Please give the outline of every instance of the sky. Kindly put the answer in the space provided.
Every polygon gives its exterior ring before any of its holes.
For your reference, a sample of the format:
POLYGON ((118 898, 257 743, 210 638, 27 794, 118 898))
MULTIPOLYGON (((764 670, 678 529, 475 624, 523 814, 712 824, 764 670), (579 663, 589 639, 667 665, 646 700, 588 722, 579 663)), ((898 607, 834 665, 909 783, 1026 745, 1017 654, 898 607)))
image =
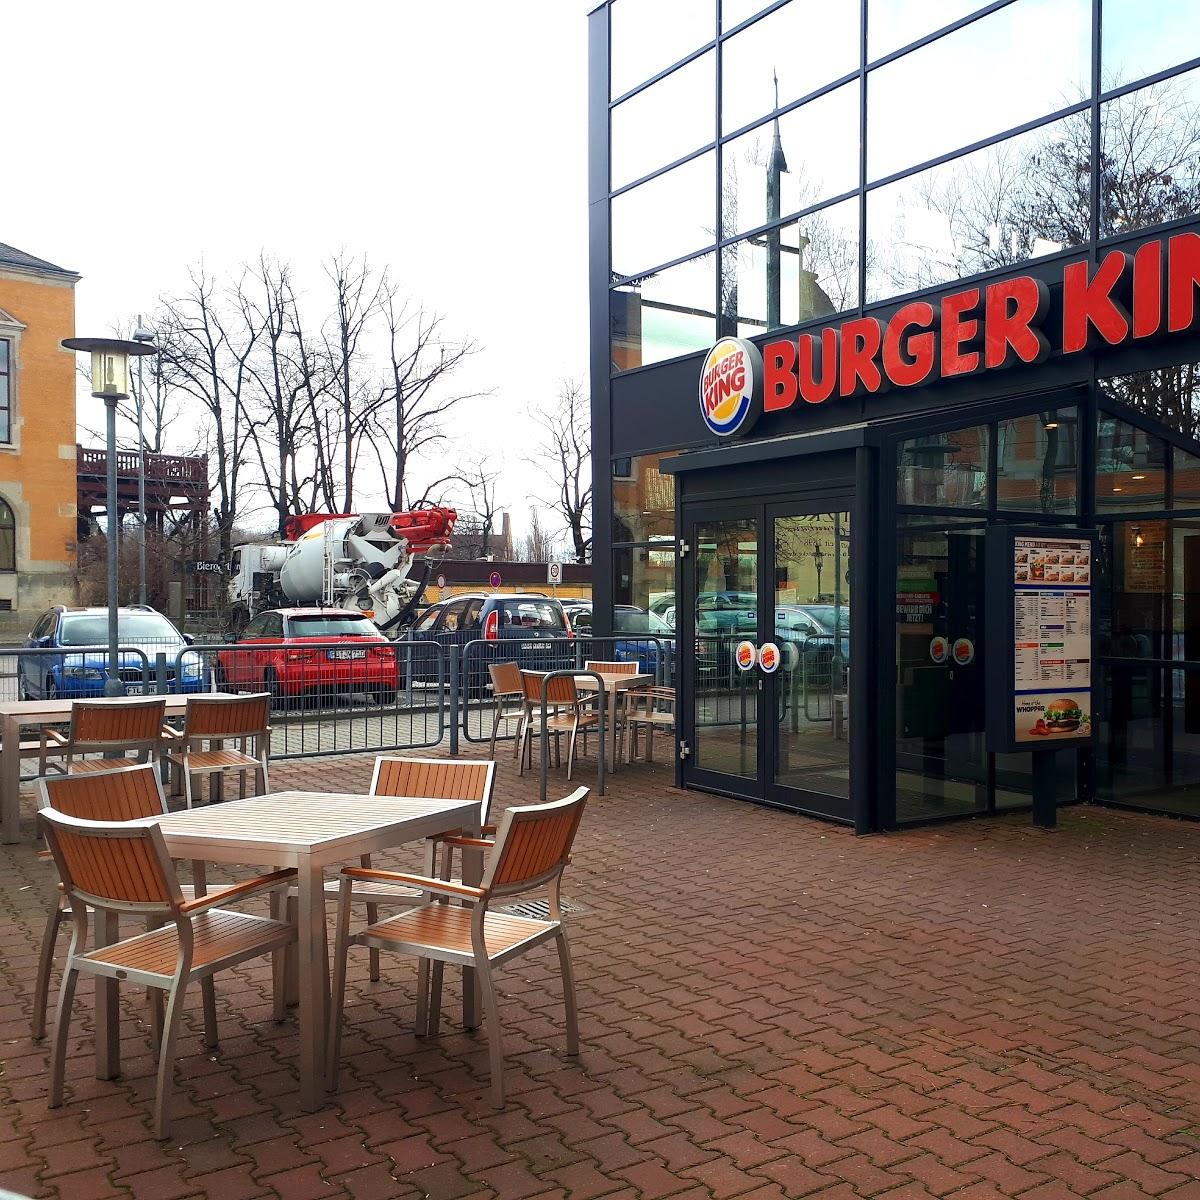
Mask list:
MULTIPOLYGON (((493 393, 456 411, 454 458, 486 453, 503 468, 500 497, 520 531, 528 522, 530 479, 524 409, 555 395, 563 378, 587 381, 586 35, 588 0, 342 0, 336 7, 304 0, 207 0, 203 5, 122 0, 58 0, 5 7, 5 184, 0 205, 0 240, 77 272, 77 334, 107 334, 185 283, 188 266, 200 263, 221 274, 265 251, 295 265, 302 288, 316 298, 323 262, 341 249, 387 267, 406 295, 443 315, 447 338, 473 337, 482 348, 456 379, 455 389, 493 393)), ((91 399, 83 392, 80 424, 98 428, 91 399)))

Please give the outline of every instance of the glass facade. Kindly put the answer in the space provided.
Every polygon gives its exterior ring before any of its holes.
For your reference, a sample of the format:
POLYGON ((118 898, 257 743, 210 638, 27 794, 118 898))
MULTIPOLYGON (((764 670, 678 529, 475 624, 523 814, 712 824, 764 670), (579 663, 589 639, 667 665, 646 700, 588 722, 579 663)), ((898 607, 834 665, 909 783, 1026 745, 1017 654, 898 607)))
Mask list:
POLYGON ((1093 235, 1112 236, 1200 213, 1200 70, 1185 70, 1200 45, 1200 7, 1191 0, 1157 0, 1150 20, 1144 4, 1123 0, 1011 0, 998 6, 967 0, 858 0, 822 6, 795 0, 773 5, 754 0, 610 0, 610 146, 614 373, 695 351, 721 334, 766 332, 1084 245, 1093 235), (668 280, 669 297, 651 320, 630 321, 629 302, 688 258, 686 289, 668 280), (1093 127, 1099 128, 1098 193, 1093 195, 1093 127))

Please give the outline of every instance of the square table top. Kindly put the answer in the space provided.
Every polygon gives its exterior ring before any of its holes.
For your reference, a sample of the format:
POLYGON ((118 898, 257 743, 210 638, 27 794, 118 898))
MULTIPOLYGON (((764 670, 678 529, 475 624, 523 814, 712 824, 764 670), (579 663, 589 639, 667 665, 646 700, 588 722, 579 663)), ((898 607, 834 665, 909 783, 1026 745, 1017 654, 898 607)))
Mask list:
MULTIPOLYGON (((605 687, 618 691, 645 686, 655 681, 655 675, 648 673, 614 674, 598 672, 604 682, 605 687)), ((576 686, 584 690, 596 690, 596 680, 590 674, 584 674, 576 677, 576 686)))
MULTIPOLYGON (((6 701, 0 703, 0 719, 13 717, 32 722, 60 716, 69 718, 73 705, 78 701, 68 698, 6 701)), ((170 693, 161 695, 148 693, 143 695, 116 697, 93 697, 81 698, 88 703, 123 704, 138 704, 160 699, 165 702, 165 711, 169 714, 176 715, 185 711, 188 699, 192 697, 208 697, 225 693, 170 693)))
POLYGON ((357 853, 363 839, 394 838, 390 846, 464 826, 475 826, 481 817, 479 801, 414 797, 389 797, 339 793, 285 791, 219 803, 149 818, 158 824, 172 849, 184 844, 192 848, 222 849, 247 853, 305 854, 336 851, 341 847, 353 847, 346 853, 357 853))

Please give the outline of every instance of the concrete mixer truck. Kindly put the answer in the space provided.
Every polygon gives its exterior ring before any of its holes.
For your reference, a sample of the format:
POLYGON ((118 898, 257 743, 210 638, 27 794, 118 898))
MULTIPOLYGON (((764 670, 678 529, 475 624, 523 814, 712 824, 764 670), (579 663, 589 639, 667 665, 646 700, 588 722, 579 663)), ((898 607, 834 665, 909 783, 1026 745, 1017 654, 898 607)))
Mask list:
POLYGON ((230 623, 236 637, 259 610, 293 605, 321 605, 368 613, 384 632, 398 628, 417 607, 434 568, 447 551, 457 514, 454 509, 435 506, 397 513, 339 514, 314 513, 292 516, 286 522, 283 540, 241 545, 233 548, 229 584, 230 623))

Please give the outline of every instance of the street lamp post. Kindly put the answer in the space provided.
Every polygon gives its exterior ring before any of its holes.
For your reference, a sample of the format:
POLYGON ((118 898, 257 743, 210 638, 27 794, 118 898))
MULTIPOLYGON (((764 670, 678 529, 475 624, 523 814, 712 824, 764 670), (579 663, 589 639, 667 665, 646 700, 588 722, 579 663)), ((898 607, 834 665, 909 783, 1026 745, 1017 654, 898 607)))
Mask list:
MULTIPOLYGON (((144 397, 142 363, 143 355, 138 357, 138 391, 136 401, 136 411, 138 446, 138 502, 139 524, 139 579, 138 602, 144 606, 147 602, 146 559, 145 446, 143 432, 143 415, 144 397)), ((142 325, 140 313, 133 337, 136 342, 151 345, 155 339, 155 331, 142 325)))
POLYGON ((108 672, 104 687, 104 696, 124 696, 119 670, 118 627, 118 519, 116 425, 116 412, 119 401, 128 398, 128 357, 155 353, 154 348, 138 341, 100 338, 72 338, 61 341, 63 348, 91 353, 92 395, 103 400, 106 406, 107 460, 107 530, 108 672))
POLYGON ((821 576, 824 558, 824 553, 819 543, 814 542, 812 553, 812 557, 816 571, 817 579, 817 590, 816 603, 820 603, 822 599, 821 576))

